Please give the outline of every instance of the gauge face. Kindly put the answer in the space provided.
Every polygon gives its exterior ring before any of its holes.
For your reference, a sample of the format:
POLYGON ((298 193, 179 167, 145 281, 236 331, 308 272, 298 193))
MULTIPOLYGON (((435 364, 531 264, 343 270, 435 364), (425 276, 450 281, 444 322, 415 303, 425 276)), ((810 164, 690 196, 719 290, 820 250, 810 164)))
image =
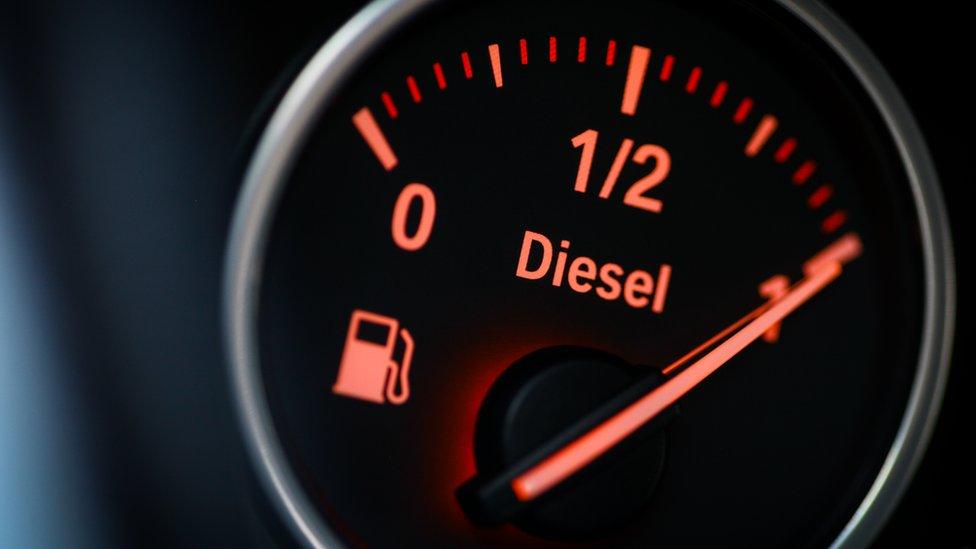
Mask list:
MULTIPOLYGON (((913 391, 937 406, 937 389, 919 384, 943 366, 922 351, 934 328, 924 314, 933 308, 932 237, 922 227, 941 223, 920 206, 897 136, 850 66, 797 16, 777 2, 602 1, 386 4, 360 17, 374 25, 313 60, 302 79, 326 70, 329 93, 301 95, 301 77, 280 110, 304 109, 281 163, 265 180, 279 199, 274 207, 249 192, 242 208, 259 209, 267 244, 252 255, 262 283, 253 282, 250 353, 238 386, 272 496, 311 541, 385 546, 576 542, 588 543, 693 545, 747 538, 752 545, 825 545, 862 526, 852 517, 879 504, 868 491, 902 481, 878 476, 885 462, 920 451, 918 440, 896 445, 898 430, 929 412, 908 406, 913 391)), ((273 144, 277 130, 273 121, 264 140, 273 144)))

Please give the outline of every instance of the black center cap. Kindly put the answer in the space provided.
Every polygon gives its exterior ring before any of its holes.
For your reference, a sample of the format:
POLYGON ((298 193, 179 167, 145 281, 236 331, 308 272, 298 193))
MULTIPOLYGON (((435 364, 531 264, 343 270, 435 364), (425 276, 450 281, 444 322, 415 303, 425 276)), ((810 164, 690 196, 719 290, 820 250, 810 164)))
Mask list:
MULTIPOLYGON (((634 366, 609 353, 578 347, 555 347, 534 352, 517 361, 497 379, 482 404, 476 426, 475 453, 479 476, 487 477, 506 470, 591 415, 641 379, 647 380, 650 368, 634 366)), ((520 511, 512 520, 519 527, 534 534, 557 539, 588 538, 597 536, 630 521, 648 505, 664 465, 666 439, 659 422, 635 433, 613 450, 520 511)))

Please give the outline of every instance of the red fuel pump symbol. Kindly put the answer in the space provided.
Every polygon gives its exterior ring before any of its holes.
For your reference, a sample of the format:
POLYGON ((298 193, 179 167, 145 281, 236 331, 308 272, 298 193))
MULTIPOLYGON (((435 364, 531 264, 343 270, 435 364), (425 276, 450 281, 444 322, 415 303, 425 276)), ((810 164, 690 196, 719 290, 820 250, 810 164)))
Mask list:
POLYGON ((339 395, 379 403, 403 404, 409 397, 409 384, 408 377, 414 344, 412 337, 405 328, 401 328, 397 319, 362 310, 355 310, 352 315, 333 392, 339 395), (403 342, 402 359, 398 362, 393 358, 397 348, 398 336, 403 342))

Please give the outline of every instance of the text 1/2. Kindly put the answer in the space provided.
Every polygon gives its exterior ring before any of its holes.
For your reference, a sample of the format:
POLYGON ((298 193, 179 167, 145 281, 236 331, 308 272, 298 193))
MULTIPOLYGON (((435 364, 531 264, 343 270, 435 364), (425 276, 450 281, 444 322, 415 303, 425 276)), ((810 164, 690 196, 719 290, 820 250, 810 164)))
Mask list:
MULTIPOLYGON (((663 201, 647 196, 648 192, 662 183, 667 177, 671 168, 671 158, 666 149, 658 145, 650 144, 639 145, 635 151, 635 142, 631 139, 624 139, 618 149, 610 169, 606 176, 597 196, 605 200, 610 197, 625 166, 630 161, 642 166, 653 160, 650 171, 645 175, 630 185, 623 197, 624 204, 654 213, 660 213, 663 208, 663 201)), ((581 193, 587 192, 599 136, 599 131, 589 129, 571 139, 574 148, 582 148, 582 153, 575 183, 574 190, 581 193)))

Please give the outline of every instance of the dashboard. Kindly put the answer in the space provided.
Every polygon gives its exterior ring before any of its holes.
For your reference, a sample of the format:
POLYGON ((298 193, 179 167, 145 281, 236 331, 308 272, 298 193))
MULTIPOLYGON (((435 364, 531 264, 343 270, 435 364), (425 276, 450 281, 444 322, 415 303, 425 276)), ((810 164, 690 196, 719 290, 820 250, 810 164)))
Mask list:
POLYGON ((967 546, 973 544, 972 470, 964 459, 973 413, 964 281, 968 251, 965 203, 972 108, 956 74, 963 61, 963 22, 943 3, 904 13, 876 4, 803 0, 558 2, 379 0, 266 4, 74 2, 14 7, 0 38, 0 460, 0 543, 6 546, 690 546, 967 546))

